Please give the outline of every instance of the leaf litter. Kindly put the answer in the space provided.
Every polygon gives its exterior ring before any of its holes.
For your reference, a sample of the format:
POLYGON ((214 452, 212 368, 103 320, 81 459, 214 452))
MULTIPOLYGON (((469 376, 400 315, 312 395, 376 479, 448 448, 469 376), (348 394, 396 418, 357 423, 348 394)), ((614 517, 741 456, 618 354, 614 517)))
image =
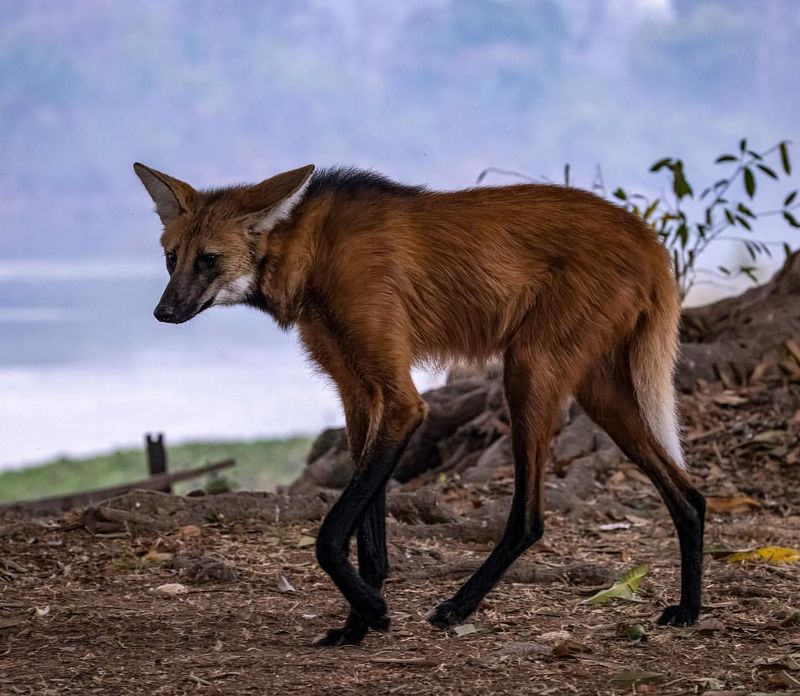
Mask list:
POLYGON ((601 604, 617 599, 635 602, 644 602, 636 593, 642 580, 650 572, 650 566, 647 564, 642 564, 630 569, 615 583, 610 587, 600 591, 582 602, 586 604, 601 604))
MULTIPOLYGON (((526 553, 468 621, 481 629, 460 639, 431 628, 424 619, 433 606, 452 595, 489 552, 505 520, 475 539, 431 532, 449 530, 448 525, 389 524, 389 554, 393 571, 384 589, 394 624, 389 634, 369 634, 361 647, 323 650, 310 646, 313 636, 343 623, 347 611, 337 591, 314 561, 313 544, 318 522, 272 523, 240 517, 213 495, 209 503, 217 508, 209 527, 202 518, 149 526, 146 519, 127 520, 119 537, 109 530, 30 521, 15 515, 0 516, 0 558, 12 561, 16 570, 0 577, 0 693, 57 693, 61 696, 147 692, 170 696, 194 691, 246 694, 290 693, 351 695, 373 693, 462 695, 466 693, 551 694, 703 693, 776 694, 799 692, 800 614, 800 563, 723 562, 734 553, 772 547, 800 549, 800 469, 797 465, 800 385, 775 388, 746 387, 715 402, 712 390, 683 397, 690 474, 708 495, 728 501, 708 516, 704 611, 695 629, 660 627, 654 623, 662 608, 675 600, 679 583, 678 549, 669 517, 651 486, 624 462, 594 483, 584 507, 547 511, 545 546, 526 553), (214 577, 172 601, 149 589, 172 583, 188 585, 174 559, 217 558, 237 572, 228 583, 214 577), (607 592, 643 564, 651 569, 625 589, 643 602, 612 598, 599 604, 579 603, 583 597, 607 592), (174 558, 141 563, 150 549, 174 558), (281 577, 296 589, 286 592, 281 577), (36 618, 36 607, 50 610, 36 618), (137 562, 113 564, 123 557, 137 562)), ((512 480, 509 474, 488 482, 453 485, 448 477, 434 484, 441 504, 454 510, 488 510, 491 502, 510 495, 512 480)), ((164 520, 171 520, 170 498, 159 499, 164 520)))

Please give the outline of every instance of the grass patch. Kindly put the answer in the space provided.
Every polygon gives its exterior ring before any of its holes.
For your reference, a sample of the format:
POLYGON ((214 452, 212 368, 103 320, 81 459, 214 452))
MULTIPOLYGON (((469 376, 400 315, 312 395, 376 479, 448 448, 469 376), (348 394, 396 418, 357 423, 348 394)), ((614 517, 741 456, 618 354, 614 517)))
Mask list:
MULTIPOLYGON (((218 442, 195 442, 168 447, 168 469, 173 472, 228 458, 236 459, 236 467, 176 485, 176 493, 182 493, 207 485, 212 478, 225 478, 233 488, 248 490, 271 490, 277 485, 290 483, 301 472, 312 441, 310 437, 301 436, 280 440, 266 440, 218 442)), ((107 455, 84 458, 60 458, 24 469, 0 472, 0 503, 33 499, 84 491, 133 481, 147 477, 147 467, 144 449, 119 450, 107 455)))

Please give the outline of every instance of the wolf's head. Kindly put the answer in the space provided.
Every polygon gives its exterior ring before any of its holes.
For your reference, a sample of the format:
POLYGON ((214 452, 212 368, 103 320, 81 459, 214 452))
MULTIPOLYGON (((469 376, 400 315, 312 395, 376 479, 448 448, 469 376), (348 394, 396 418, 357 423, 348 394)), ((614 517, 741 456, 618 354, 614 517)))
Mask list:
POLYGON ((183 323, 212 305, 231 305, 246 301, 256 288, 258 263, 268 250, 268 235, 276 225, 290 217, 294 208, 301 200, 315 168, 310 165, 276 175, 256 185, 231 187, 208 191, 198 191, 186 183, 136 162, 134 170, 155 203, 155 209, 164 226, 161 242, 164 249, 169 282, 154 312, 160 322, 183 323))

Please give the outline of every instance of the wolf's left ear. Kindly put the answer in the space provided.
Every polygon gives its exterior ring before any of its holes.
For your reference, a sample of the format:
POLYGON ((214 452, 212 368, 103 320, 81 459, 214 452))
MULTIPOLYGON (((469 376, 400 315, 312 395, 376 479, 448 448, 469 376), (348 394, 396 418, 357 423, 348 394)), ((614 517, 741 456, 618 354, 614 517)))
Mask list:
POLYGON ((136 162, 133 167, 136 174, 142 182, 155 204, 157 213, 161 219, 163 224, 167 224, 188 210, 197 193, 190 185, 156 170, 136 162))
POLYGON ((260 234, 269 232, 281 221, 288 219, 296 205, 301 201, 315 169, 315 165, 306 166, 279 174, 251 187, 246 193, 245 207, 248 212, 245 217, 245 223, 250 234, 260 234))

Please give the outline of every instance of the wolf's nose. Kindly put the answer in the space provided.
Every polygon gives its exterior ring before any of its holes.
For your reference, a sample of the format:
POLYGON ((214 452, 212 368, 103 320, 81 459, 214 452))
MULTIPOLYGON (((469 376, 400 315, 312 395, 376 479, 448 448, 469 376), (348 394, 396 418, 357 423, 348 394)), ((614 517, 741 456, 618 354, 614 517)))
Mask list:
POLYGON ((174 307, 167 305, 159 304, 154 311, 154 315, 156 319, 163 322, 165 321, 169 321, 173 318, 174 312, 174 307))

